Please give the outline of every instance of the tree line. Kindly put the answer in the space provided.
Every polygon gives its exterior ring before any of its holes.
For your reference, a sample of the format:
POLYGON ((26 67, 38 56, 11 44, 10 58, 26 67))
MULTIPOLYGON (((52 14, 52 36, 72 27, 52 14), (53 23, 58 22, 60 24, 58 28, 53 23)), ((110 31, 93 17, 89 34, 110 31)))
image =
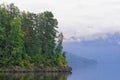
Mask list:
POLYGON ((62 51, 63 47, 62 45, 63 39, 63 34, 57 30, 58 28, 58 23, 57 19, 55 19, 53 14, 51 13, 53 12, 46 11, 42 13, 34 13, 22 11, 20 11, 18 7, 17 7, 12 3, 8 5, 2 4, 0 6, 0 68, 11 68, 9 69, 18 68, 41 68, 48 67, 67 66, 66 55, 65 57, 65 52, 62 51))

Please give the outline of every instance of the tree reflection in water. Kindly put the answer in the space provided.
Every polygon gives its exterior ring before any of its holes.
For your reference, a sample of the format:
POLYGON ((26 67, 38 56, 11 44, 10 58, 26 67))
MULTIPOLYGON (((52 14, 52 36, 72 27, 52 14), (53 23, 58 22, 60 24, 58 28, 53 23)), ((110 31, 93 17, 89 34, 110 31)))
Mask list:
POLYGON ((69 73, 1 73, 0 76, 0 80, 67 80, 67 77, 71 74, 69 73))

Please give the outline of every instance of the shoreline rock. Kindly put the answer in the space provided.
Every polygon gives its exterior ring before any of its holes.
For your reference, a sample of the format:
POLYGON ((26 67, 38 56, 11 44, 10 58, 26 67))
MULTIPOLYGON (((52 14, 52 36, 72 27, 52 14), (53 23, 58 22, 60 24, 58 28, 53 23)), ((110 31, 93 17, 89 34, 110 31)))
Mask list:
POLYGON ((0 73, 72 73, 72 68, 71 67, 67 67, 65 68, 51 68, 47 69, 49 68, 39 69, 8 69, 0 70, 0 73))

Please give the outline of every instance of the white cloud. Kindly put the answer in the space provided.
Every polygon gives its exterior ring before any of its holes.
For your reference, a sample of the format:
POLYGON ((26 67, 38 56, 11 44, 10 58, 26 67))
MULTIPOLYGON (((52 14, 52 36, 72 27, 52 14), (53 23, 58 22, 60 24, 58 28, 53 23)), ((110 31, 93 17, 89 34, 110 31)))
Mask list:
POLYGON ((58 19, 59 23, 60 31, 62 31, 64 34, 66 41, 74 41, 89 40, 95 39, 100 37, 105 38, 107 38, 107 34, 113 34, 117 32, 120 32, 120 0, 51 0, 53 1, 49 0, 0 0, 0 3, 5 3, 7 4, 12 2, 16 5, 22 10, 27 10, 33 12, 42 12, 48 10, 52 11, 57 19, 58 19))

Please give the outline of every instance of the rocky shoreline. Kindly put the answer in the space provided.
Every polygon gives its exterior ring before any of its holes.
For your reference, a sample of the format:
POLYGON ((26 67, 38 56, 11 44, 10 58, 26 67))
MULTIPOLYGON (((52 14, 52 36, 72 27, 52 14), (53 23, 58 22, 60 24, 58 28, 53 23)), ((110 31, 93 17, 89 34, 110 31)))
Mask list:
POLYGON ((47 69, 49 68, 39 69, 8 69, 0 70, 0 73, 72 73, 72 68, 70 67, 66 67, 68 68, 51 68, 47 69))

